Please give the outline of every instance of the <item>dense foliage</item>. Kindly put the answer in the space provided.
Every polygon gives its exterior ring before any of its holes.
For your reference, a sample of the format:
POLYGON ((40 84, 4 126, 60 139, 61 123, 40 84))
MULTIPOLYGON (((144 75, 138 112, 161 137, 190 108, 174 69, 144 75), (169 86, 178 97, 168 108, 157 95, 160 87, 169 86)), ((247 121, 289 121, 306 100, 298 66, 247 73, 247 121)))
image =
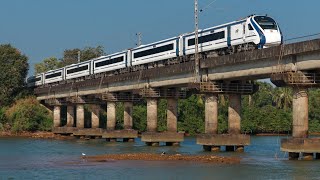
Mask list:
POLYGON ((8 125, 11 126, 11 131, 17 132, 24 131, 34 131, 38 130, 45 131, 51 130, 53 122, 52 117, 52 116, 47 109, 38 102, 35 97, 26 97, 28 98, 21 99, 19 100, 9 108, 7 109, 5 114, 6 116, 8 125))
POLYGON ((0 101, 0 107, 6 106, 11 104, 23 91, 24 80, 25 80, 28 70, 28 60, 26 56, 21 54, 19 50, 15 48, 8 44, 4 45, 0 45, 0 101))

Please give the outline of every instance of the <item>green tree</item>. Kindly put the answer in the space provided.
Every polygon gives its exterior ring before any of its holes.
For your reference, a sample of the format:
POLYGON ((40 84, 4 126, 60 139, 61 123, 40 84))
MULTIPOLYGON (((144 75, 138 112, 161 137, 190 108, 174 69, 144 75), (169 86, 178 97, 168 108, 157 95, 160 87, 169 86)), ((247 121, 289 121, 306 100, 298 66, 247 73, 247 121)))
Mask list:
POLYGON ((14 100, 14 99, 22 90, 24 88, 25 80, 28 70, 28 58, 24 55, 22 55, 20 51, 17 49, 8 44, 4 45, 0 45, 0 83, 1 81, 0 88, 0 107, 3 106, 10 105, 14 100))
POLYGON ((286 88, 275 88, 275 90, 273 90, 272 97, 272 99, 276 106, 277 107, 286 111, 290 109, 292 105, 292 88, 288 87, 284 87, 286 88))
POLYGON ((7 130, 5 128, 5 124, 7 123, 7 119, 5 114, 6 110, 6 108, 0 108, 0 132, 3 131, 7 130))
POLYGON ((62 62, 62 66, 66 66, 72 64, 78 63, 78 54, 80 50, 80 60, 81 62, 96 58, 101 56, 105 55, 105 53, 102 46, 98 46, 96 47, 87 47, 83 49, 82 50, 78 48, 72 49, 66 49, 64 52, 63 58, 61 64, 62 62))
POLYGON ((252 96, 252 104, 250 107, 248 100, 248 96, 243 96, 242 107, 242 115, 241 128, 243 132, 250 133, 282 133, 291 131, 292 117, 290 110, 288 100, 290 100, 290 91, 286 89, 273 88, 270 84, 259 82, 260 90, 252 96), (288 110, 283 110, 285 106, 288 110), (282 108, 280 109, 276 107, 282 108), (276 101, 277 103, 273 102, 276 101))
POLYGON ((116 104, 116 129, 123 129, 124 127, 124 104, 123 102, 119 102, 117 103, 116 104))
POLYGON ((178 106, 178 130, 181 131, 186 131, 184 132, 191 134, 189 135, 193 135, 204 132, 204 102, 199 100, 199 96, 195 95, 193 95, 186 99, 184 99, 179 101, 178 106))
POLYGON ((34 69, 35 67, 35 74, 42 73, 47 71, 56 69, 61 67, 61 61, 60 61, 55 57, 49 57, 51 58, 47 58, 43 60, 44 61, 36 64, 35 63, 34 69))
POLYGON ((147 108, 144 101, 139 103, 134 103, 133 112, 133 129, 135 129, 139 131, 139 132, 143 132, 146 131, 147 125, 147 108))
POLYGON ((310 89, 308 93, 309 99, 309 131, 312 132, 320 132, 320 96, 320 90, 318 89, 310 89))
POLYGON ((64 50, 63 57, 63 58, 61 62, 62 63, 62 67, 72 64, 76 64, 78 61, 78 52, 81 50, 77 48, 75 49, 68 49, 64 50))
POLYGON ((167 100, 163 99, 160 99, 158 102, 158 108, 157 112, 158 118, 157 116, 158 120, 158 131, 162 132, 167 130, 167 100))
POLYGON ((218 110, 218 133, 227 133, 228 131, 228 114, 229 100, 228 96, 224 95, 219 95, 218 110))
POLYGON ((96 58, 107 54, 104 51, 103 46, 98 46, 94 48, 92 47, 87 47, 82 50, 81 51, 81 61, 85 61, 96 58))
POLYGON ((272 88, 271 84, 263 82, 257 82, 257 83, 259 86, 259 91, 256 93, 252 95, 252 99, 251 100, 253 105, 257 107, 262 107, 267 105, 271 105, 272 103, 272 96, 273 86, 272 88))

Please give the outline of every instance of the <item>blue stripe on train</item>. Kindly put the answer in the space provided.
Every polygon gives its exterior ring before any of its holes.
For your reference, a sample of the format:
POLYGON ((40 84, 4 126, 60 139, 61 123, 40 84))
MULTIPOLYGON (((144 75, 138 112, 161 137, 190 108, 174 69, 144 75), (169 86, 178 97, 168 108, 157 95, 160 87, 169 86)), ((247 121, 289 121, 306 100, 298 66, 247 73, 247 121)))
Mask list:
POLYGON ((178 58, 179 54, 179 39, 177 39, 176 42, 176 55, 178 58))
POLYGON ((266 39, 264 34, 263 33, 259 28, 257 24, 253 21, 253 18, 251 18, 250 21, 252 24, 254 28, 258 33, 260 38, 260 42, 258 47, 260 48, 264 48, 263 47, 266 42, 266 39))
POLYGON ((185 46, 186 39, 187 38, 183 37, 183 55, 186 55, 186 46, 185 48, 186 44, 185 46))
POLYGON ((229 48, 231 45, 231 26, 228 26, 227 29, 227 44, 229 48))

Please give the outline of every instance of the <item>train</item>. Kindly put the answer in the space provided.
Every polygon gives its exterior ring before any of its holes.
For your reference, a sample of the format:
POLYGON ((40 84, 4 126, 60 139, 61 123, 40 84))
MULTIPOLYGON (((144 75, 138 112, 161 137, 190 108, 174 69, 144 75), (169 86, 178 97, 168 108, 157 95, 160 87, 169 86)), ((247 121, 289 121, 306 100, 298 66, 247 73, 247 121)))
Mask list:
MULTIPOLYGON (((75 64, 72 64, 62 68, 52 70, 29 77, 26 81, 28 87, 44 86, 62 83, 63 82, 76 81, 93 78, 98 76, 115 75, 119 73, 135 71, 152 67, 170 64, 170 62, 184 61, 193 57, 195 53, 195 32, 183 34, 178 36, 126 50, 75 64)), ((283 42, 283 35, 277 22, 272 18, 267 15, 250 15, 239 20, 216 26, 198 30, 198 51, 203 58, 209 57, 213 57, 256 49, 268 48, 268 47, 281 45, 283 42)))

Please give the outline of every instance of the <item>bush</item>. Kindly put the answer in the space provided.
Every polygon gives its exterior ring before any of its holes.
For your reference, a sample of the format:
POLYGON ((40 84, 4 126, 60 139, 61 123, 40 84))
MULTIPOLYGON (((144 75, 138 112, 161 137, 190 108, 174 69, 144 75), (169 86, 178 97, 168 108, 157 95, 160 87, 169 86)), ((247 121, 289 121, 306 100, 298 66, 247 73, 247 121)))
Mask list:
POLYGON ((320 132, 320 121, 318 120, 310 120, 309 123, 309 132, 320 132))
POLYGON ((51 130, 52 125, 53 121, 49 111, 38 102, 35 97, 27 97, 27 98, 19 100, 6 111, 6 116, 8 120, 9 124, 11 124, 12 128, 11 130, 15 132, 28 131, 36 131, 38 130, 43 131, 47 131, 51 130))
POLYGON ((4 124, 0 123, 0 132, 5 130, 3 125, 4 124))
POLYGON ((5 114, 6 110, 5 106, 4 108, 0 108, 0 124, 2 124, 2 125, 6 123, 7 121, 5 114))

